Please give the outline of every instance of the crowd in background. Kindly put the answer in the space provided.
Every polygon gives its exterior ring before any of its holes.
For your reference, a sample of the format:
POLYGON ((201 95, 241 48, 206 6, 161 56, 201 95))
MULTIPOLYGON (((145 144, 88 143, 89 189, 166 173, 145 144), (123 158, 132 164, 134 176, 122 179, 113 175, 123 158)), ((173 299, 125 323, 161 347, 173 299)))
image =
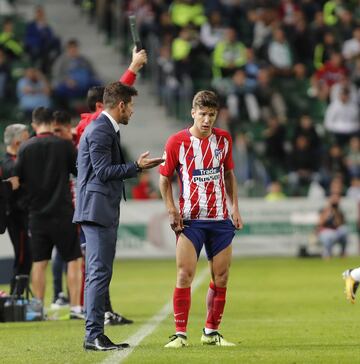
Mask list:
MULTIPOLYGON (((251 196, 264 196, 273 182, 278 182, 287 196, 328 195, 333 177, 342 177, 344 195, 351 185, 351 195, 359 189, 360 166, 359 117, 360 49, 360 5, 358 1, 332 0, 328 1, 302 0, 253 1, 243 0, 197 0, 74 1, 90 14, 111 39, 118 36, 123 38, 122 44, 129 45, 128 14, 135 13, 141 39, 149 54, 149 64, 145 72, 153 84, 159 101, 170 115, 190 123, 188 111, 193 94, 200 89, 213 89, 220 95, 222 103, 217 126, 228 129, 234 138, 233 151, 236 162, 235 172, 243 194, 251 196)), ((49 106, 78 111, 88 87, 102 83, 89 60, 82 53, 77 39, 69 39, 63 45, 46 20, 46 15, 42 7, 37 7, 32 21, 19 26, 20 20, 15 17, 4 17, 1 22, 0 43, 0 100, 3 105, 17 104, 17 108, 1 108, 14 119, 14 110, 19 121, 29 121, 32 109, 39 106, 49 106)))
MULTIPOLYGON (((189 108, 191 96, 200 89, 213 89, 221 96, 222 106, 218 120, 218 126, 228 129, 233 136, 237 178, 246 195, 264 195, 268 186, 277 180, 287 196, 304 196, 308 194, 328 194, 332 178, 341 176, 343 183, 343 195, 351 185, 351 194, 358 188, 360 174, 359 121, 360 29, 360 5, 359 1, 325 0, 280 0, 276 1, 218 0, 201 1, 193 0, 159 1, 123 1, 123 14, 135 13, 139 24, 141 39, 150 53, 150 60, 154 61, 148 68, 160 102, 165 106, 169 114, 187 122, 189 118, 185 111, 189 108)), ((117 2, 110 2, 99 12, 101 1, 87 2, 94 3, 94 14, 107 14, 117 2)), ((127 23, 124 19, 122 32, 126 33, 127 23)), ((115 30, 106 28, 110 35, 115 30)))

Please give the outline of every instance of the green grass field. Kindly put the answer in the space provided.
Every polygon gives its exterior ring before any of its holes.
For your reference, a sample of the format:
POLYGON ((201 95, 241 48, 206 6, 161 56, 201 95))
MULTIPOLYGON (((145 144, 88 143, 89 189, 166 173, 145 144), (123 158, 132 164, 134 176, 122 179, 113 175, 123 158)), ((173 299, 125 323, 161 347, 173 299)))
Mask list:
MULTIPOLYGON (((256 259, 235 259, 232 265, 226 308, 221 330, 225 338, 238 344, 235 348, 203 347, 199 343, 205 316, 205 296, 208 284, 208 279, 194 292, 188 330, 190 347, 179 350, 164 349, 163 346, 174 330, 171 316, 165 319, 150 336, 146 337, 123 362, 128 363, 241 363, 272 363, 276 364, 315 363, 360 363, 360 296, 358 304, 352 305, 344 299, 341 272, 347 268, 360 265, 360 258, 337 259, 327 262, 316 259, 307 260, 278 258, 256 259)), ((83 322, 63 320, 32 323, 0 323, 0 363, 100 363, 109 358, 114 354, 87 352, 82 351, 83 322)), ((143 260, 139 261, 116 261, 111 291, 113 305, 116 310, 135 320, 134 325, 106 328, 106 333, 115 341, 123 341, 135 333, 171 299, 175 275, 175 264, 173 260, 143 260)), ((206 262, 200 261, 198 272, 206 267, 206 262)), ((51 290, 50 284, 47 291, 50 300, 51 290)), ((0 289, 8 289, 1 285, 0 289)))

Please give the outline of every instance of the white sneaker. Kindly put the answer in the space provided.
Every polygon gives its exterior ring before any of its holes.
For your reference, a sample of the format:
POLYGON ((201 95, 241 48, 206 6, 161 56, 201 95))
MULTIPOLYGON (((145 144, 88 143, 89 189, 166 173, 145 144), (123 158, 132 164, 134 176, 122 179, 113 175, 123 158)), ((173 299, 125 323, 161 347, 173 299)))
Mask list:
POLYGON ((173 334, 175 335, 170 336, 170 341, 163 347, 168 348, 179 348, 188 346, 187 339, 187 337, 183 335, 177 334, 173 334))
POLYGON ((216 331, 209 334, 205 334, 205 330, 203 330, 203 333, 201 338, 201 342, 203 345, 207 345, 226 346, 236 346, 236 344, 226 341, 220 333, 216 331))

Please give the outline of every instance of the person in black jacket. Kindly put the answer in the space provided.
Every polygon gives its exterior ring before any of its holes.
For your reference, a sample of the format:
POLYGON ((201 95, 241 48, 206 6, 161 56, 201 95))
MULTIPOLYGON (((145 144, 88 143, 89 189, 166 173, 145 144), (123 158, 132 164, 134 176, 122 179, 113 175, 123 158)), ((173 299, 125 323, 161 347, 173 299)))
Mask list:
POLYGON ((70 190, 69 177, 70 173, 76 175, 76 150, 71 141, 65 140, 55 136, 51 131, 52 113, 48 108, 40 107, 33 111, 32 120, 36 132, 36 136, 23 143, 19 149, 16 167, 17 174, 26 190, 29 212, 29 229, 31 236, 31 250, 33 259, 32 276, 32 286, 35 297, 44 301, 46 278, 46 269, 48 262, 51 258, 53 248, 55 245, 63 259, 68 263, 68 272, 67 277, 70 296, 70 318, 83 317, 79 303, 81 278, 80 260, 81 254, 76 225, 72 224, 73 209, 72 198, 70 190))
MULTIPOLYGON (((15 293, 16 275, 29 275, 31 270, 32 262, 28 232, 27 204, 25 198, 25 190, 21 187, 12 194, 7 205, 7 230, 14 249, 14 257, 13 274, 10 285, 10 294, 22 294, 25 288, 23 280, 20 280, 15 293)), ((4 143, 6 147, 6 152, 2 163, 3 177, 8 178, 15 175, 15 165, 18 150, 22 142, 29 138, 29 134, 27 126, 23 124, 9 124, 4 131, 4 143)))
POLYGON ((0 232, 1 234, 5 232, 6 228, 6 222, 7 202, 11 195, 13 190, 15 190, 19 188, 19 181, 18 177, 13 177, 6 180, 1 180, 0 183, 0 232))

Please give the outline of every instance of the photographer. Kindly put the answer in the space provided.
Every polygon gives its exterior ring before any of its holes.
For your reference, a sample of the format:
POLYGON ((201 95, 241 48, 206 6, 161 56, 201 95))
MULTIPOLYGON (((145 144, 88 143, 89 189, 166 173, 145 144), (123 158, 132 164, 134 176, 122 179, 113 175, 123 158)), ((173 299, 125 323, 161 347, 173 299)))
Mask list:
POLYGON ((347 243, 347 237, 348 229, 345 223, 345 218, 343 213, 339 206, 341 195, 337 193, 332 193, 329 197, 327 206, 324 207, 320 212, 318 228, 318 236, 321 243, 324 249, 322 254, 324 259, 329 259, 332 255, 332 249, 337 242, 341 248, 340 255, 344 257, 347 243))

